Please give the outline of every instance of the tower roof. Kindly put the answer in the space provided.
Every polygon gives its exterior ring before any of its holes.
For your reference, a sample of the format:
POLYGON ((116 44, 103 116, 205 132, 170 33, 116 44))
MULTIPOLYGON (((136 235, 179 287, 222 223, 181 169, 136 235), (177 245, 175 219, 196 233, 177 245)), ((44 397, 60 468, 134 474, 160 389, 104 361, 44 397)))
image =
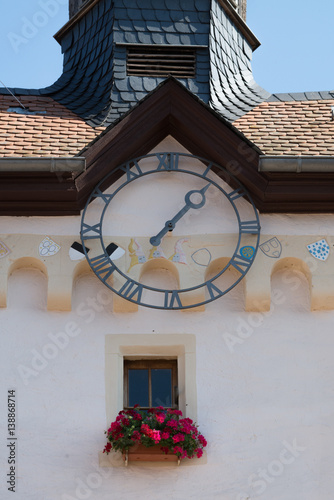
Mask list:
POLYGON ((91 0, 84 2, 75 1, 81 8, 55 36, 61 45, 64 56, 63 73, 53 85, 43 89, 13 89, 15 94, 43 96, 51 98, 63 105, 94 127, 108 125, 117 119, 163 81, 169 73, 177 77, 173 67, 186 48, 193 51, 193 77, 178 77, 185 87, 230 121, 235 120, 269 97, 268 93, 253 81, 251 65, 252 51, 260 44, 230 2, 225 0, 91 0), (142 74, 130 73, 128 64, 129 52, 133 48, 140 50, 145 62, 150 57, 155 57, 156 50, 165 50, 163 57, 169 61, 168 69, 161 76, 155 72, 142 74))

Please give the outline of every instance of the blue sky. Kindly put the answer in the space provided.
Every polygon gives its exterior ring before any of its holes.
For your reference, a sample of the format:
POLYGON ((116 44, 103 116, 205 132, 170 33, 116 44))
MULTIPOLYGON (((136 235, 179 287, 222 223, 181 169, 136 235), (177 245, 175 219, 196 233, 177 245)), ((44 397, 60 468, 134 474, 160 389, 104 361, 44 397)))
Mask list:
MULTIPOLYGON (((334 66, 333 62, 334 30, 332 25, 334 18, 334 0, 324 0, 317 2, 311 0, 248 0, 248 12, 247 23, 262 45, 253 55, 253 70, 256 82, 270 92, 292 92, 334 89, 334 66)), ((54 82, 61 75, 62 59, 60 47, 52 37, 68 19, 68 0, 14 0, 7 2, 3 1, 7 6, 2 8, 0 23, 0 79, 7 87, 41 88, 54 82)))

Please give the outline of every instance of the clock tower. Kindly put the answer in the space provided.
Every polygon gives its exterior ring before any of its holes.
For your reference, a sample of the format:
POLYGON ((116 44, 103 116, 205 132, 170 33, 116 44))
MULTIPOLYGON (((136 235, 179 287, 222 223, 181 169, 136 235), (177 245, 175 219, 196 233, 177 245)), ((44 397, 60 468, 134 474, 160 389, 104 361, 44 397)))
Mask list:
POLYGON ((105 126, 115 122, 166 79, 170 75, 178 79, 188 90, 230 122, 239 118, 269 97, 268 93, 254 81, 251 65, 252 53, 260 44, 246 23, 246 0, 134 0, 130 2, 123 0, 69 0, 70 21, 54 36, 62 47, 64 58, 63 73, 56 83, 46 89, 42 93, 65 105, 93 127, 105 126))

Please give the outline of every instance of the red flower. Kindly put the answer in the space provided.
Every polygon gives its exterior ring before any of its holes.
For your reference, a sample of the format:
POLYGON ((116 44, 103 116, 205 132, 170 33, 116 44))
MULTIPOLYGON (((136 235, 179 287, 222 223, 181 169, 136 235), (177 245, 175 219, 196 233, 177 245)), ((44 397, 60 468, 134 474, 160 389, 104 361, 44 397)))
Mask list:
POLYGON ((122 429, 121 425, 117 422, 113 422, 108 430, 108 433, 113 433, 113 432, 117 433, 121 431, 122 429))
POLYGON ((180 458, 188 457, 190 458, 202 456, 203 452, 202 450, 207 444, 205 438, 198 432, 197 427, 190 418, 183 418, 181 411, 173 409, 165 409, 161 406, 156 408, 152 408, 147 412, 137 409, 140 405, 135 405, 135 407, 130 409, 121 411, 116 418, 111 424, 107 432, 108 441, 103 451, 108 454, 111 450, 116 451, 122 451, 140 442, 147 446, 151 446, 153 443, 166 444, 160 448, 166 453, 171 452, 175 454, 180 458))
POLYGON ((174 455, 175 454, 179 453, 182 454, 184 450, 183 449, 181 446, 175 446, 173 450, 174 455))
POLYGON ((158 422, 159 423, 163 423, 165 420, 165 415, 162 413, 157 413, 156 415, 156 419, 158 422))
POLYGON ((185 438, 184 435, 179 433, 180 434, 176 434, 175 436, 173 436, 172 440, 173 438, 174 443, 184 441, 185 438))
POLYGON ((167 413, 177 415, 182 416, 182 411, 179 410, 169 409, 168 408, 167 413))
POLYGON ((146 435, 148 435, 149 434, 151 430, 147 424, 142 424, 141 427, 141 432, 146 435))
POLYGON ((169 420, 166 425, 174 429, 176 429, 178 427, 178 423, 177 420, 173 419, 171 420, 169 420))
POLYGON ((202 436, 204 435, 199 434, 198 436, 198 440, 199 440, 203 447, 207 446, 207 442, 206 439, 202 436))
POLYGON ((140 441, 141 437, 141 435, 139 431, 134 431, 132 435, 131 440, 136 441, 140 441))
POLYGON ((104 450, 103 451, 104 454, 106 451, 107 455, 111 450, 112 446, 110 442, 108 442, 105 446, 104 450))

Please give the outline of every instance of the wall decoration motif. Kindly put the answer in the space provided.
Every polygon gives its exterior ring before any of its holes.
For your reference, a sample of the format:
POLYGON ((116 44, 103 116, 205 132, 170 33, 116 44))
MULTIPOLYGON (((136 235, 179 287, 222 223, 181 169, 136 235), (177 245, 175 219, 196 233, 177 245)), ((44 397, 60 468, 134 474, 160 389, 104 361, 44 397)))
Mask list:
POLYGON ((186 255, 182 247, 183 244, 189 240, 186 238, 181 238, 175 243, 174 252, 169 259, 170 260, 177 263, 184 264, 188 264, 186 257, 186 255))
POLYGON ((11 251, 1 240, 0 242, 0 258, 3 258, 7 256, 11 251))
POLYGON ((117 260, 121 258, 125 254, 125 250, 124 249, 113 242, 107 246, 105 250, 111 260, 117 260))
POLYGON ((277 237, 273 237, 260 245, 259 247, 264 254, 268 257, 273 258, 278 258, 281 256, 282 248, 281 242, 279 241, 277 237))
POLYGON ((210 264, 212 257, 211 253, 210 252, 207 248, 203 248, 196 250, 191 256, 191 257, 194 263, 200 266, 206 267, 210 264))
POLYGON ((328 258, 330 252, 330 248, 326 240, 322 239, 323 240, 318 240, 318 241, 311 244, 307 245, 308 250, 312 256, 319 260, 324 261, 328 258))
POLYGON ((255 251, 255 248, 252 246, 248 245, 246 246, 242 246, 244 247, 240 248, 240 253, 243 257, 247 259, 251 259, 254 255, 255 251))
MULTIPOLYGON (((79 243, 78 242, 74 242, 71 246, 69 250, 69 256, 72 261, 76 261, 85 258, 85 255, 83 246, 79 243)), ((86 252, 88 253, 90 249, 87 247, 85 247, 86 252)))
POLYGON ((145 263, 147 259, 142 248, 142 245, 139 244, 137 239, 132 237, 128 246, 129 253, 131 260, 129 268, 127 272, 128 272, 132 269, 131 268, 138 264, 145 263))
POLYGON ((153 246, 150 251, 149 257, 149 261, 151 259, 158 258, 162 258, 167 259, 167 258, 161 246, 160 245, 158 246, 153 246))
POLYGON ((39 245, 39 255, 43 257, 46 257, 53 256, 58 253, 61 247, 61 246, 48 237, 45 237, 39 245))

